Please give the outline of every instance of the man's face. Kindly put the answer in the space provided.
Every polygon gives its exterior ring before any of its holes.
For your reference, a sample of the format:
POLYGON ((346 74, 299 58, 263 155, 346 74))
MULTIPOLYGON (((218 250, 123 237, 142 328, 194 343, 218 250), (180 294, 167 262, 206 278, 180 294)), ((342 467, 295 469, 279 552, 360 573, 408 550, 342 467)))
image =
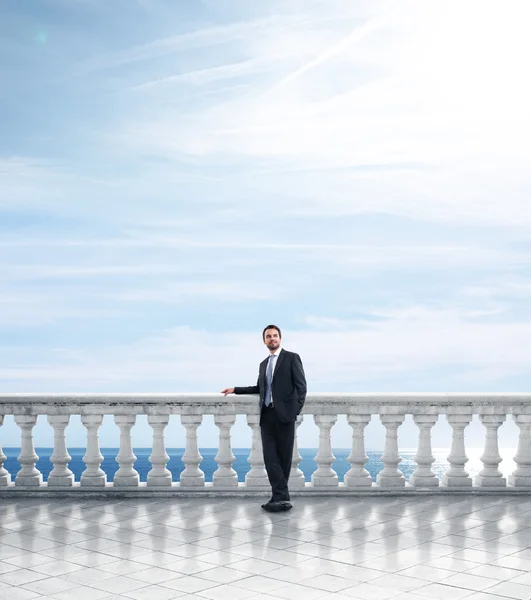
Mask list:
POLYGON ((280 339, 279 332, 275 329, 267 329, 264 334, 264 343, 272 353, 277 350, 280 344, 280 339))

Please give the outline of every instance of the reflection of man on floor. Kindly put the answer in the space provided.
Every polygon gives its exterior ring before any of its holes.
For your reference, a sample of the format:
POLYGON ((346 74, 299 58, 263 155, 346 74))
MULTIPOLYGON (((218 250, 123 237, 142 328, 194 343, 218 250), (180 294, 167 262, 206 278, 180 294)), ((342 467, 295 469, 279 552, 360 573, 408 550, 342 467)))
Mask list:
POLYGON ((288 510, 292 508, 288 487, 288 481, 291 468, 295 431, 295 421, 304 404, 306 395, 306 380, 301 360, 298 354, 281 349, 281 331, 276 325, 268 325, 263 332, 263 340, 271 355, 260 364, 258 380, 256 386, 227 388, 221 391, 225 395, 232 393, 239 394, 260 394, 260 425, 265 466, 272 489, 272 498, 261 507, 270 512, 288 510))

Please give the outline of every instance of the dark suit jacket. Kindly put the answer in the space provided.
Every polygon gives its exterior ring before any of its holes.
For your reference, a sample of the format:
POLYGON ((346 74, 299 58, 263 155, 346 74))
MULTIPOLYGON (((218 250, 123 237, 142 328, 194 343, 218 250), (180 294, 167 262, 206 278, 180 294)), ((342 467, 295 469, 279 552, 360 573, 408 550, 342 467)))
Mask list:
MULTIPOLYGON (((285 422, 295 421, 297 416, 301 411, 305 401, 307 389, 305 376, 301 360, 298 354, 282 349, 277 358, 272 383, 272 395, 276 413, 280 421, 285 422)), ((260 411, 263 407, 266 385, 266 370, 269 358, 268 356, 259 366, 259 374, 256 386, 240 387, 234 387, 234 394, 259 394, 260 411)))

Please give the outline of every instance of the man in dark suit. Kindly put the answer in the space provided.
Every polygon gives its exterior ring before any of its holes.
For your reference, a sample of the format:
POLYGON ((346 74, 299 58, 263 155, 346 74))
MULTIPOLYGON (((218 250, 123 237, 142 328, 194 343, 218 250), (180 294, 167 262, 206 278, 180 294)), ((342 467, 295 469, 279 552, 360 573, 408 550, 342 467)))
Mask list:
POLYGON ((263 332, 263 341, 271 354, 260 364, 258 380, 256 386, 227 388, 221 391, 225 395, 230 393, 241 394, 259 394, 261 436, 265 466, 272 489, 272 498, 261 507, 268 512, 277 512, 291 509, 288 481, 291 467, 295 433, 295 424, 297 416, 302 410, 306 396, 306 380, 301 360, 298 354, 281 349, 281 331, 276 325, 268 325, 263 332))

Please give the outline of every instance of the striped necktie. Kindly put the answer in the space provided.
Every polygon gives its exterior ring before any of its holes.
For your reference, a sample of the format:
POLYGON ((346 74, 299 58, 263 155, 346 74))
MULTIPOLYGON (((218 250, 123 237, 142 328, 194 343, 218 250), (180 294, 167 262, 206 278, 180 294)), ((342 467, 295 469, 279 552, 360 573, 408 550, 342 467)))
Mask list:
POLYGON ((266 407, 269 407, 271 400, 272 385, 273 369, 273 364, 275 355, 270 355, 266 376, 266 383, 265 398, 264 403, 266 407))

